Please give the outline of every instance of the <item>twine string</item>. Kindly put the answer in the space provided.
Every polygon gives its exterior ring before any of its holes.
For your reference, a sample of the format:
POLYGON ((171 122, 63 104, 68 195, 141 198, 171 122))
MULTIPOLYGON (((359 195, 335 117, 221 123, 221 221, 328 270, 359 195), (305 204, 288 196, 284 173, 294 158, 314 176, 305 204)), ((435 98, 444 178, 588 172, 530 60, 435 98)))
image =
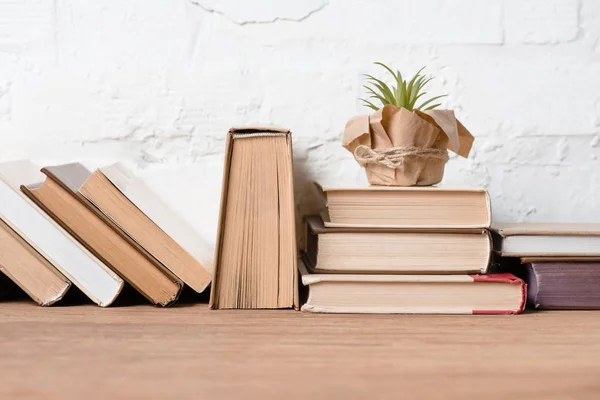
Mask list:
POLYGON ((362 166, 370 164, 382 165, 394 169, 402 166, 405 160, 409 157, 426 158, 442 160, 446 163, 449 158, 447 149, 415 147, 411 146, 401 147, 395 147, 378 150, 373 149, 365 145, 358 145, 353 152, 355 160, 362 166))

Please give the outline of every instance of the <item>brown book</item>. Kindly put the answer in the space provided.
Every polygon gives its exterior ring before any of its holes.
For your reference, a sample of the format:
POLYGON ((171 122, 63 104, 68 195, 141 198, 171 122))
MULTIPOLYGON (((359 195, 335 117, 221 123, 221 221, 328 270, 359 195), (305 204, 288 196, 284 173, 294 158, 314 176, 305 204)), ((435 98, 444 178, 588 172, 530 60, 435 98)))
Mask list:
POLYGON ((307 235, 306 246, 306 255, 312 272, 321 273, 377 273, 400 274, 455 274, 486 273, 490 262, 492 248, 490 236, 487 230, 416 230, 392 228, 327 228, 320 217, 311 216, 306 218, 307 235))
POLYGON ((534 308, 561 309, 600 309, 600 262, 574 262, 552 261, 550 262, 533 262, 525 264, 525 276, 528 286, 528 301, 534 308))
MULTIPOLYGON (((111 182, 102 170, 98 169, 86 179, 84 184, 79 188, 79 192, 92 203, 122 231, 142 247, 174 274, 198 293, 202 292, 210 284, 211 276, 203 266, 189 253, 155 223, 111 182)), ((149 190, 144 190, 144 201, 165 218, 174 219, 178 216, 163 215, 168 212, 168 208, 162 204, 155 204, 160 201, 149 190)), ((112 172, 115 167, 107 169, 112 172)))
POLYGON ((40 306, 49 306, 62 299, 71 286, 71 282, 59 272, 43 257, 4 221, 0 220, 0 270, 35 301, 40 306))
POLYGON ((526 299, 526 285, 522 280, 511 274, 467 275, 399 275, 321 274, 311 274, 302 262, 299 266, 303 284, 308 290, 308 298, 301 311, 323 313, 377 313, 426 314, 517 314, 524 310, 526 299))
POLYGON ((491 228, 493 234, 494 250, 503 256, 516 257, 600 257, 600 224, 586 223, 494 223, 491 228))
POLYGON ((214 279, 210 303, 212 308, 289 308, 298 306, 298 278, 296 252, 291 136, 288 130, 256 127, 231 129, 227 137, 223 185, 215 261, 214 279))
POLYGON ((22 188, 23 192, 90 251, 155 305, 167 306, 176 300, 182 288, 182 283, 133 241, 120 233, 119 229, 77 191, 91 173, 80 164, 75 163, 43 168, 42 171, 47 177, 43 183, 22 188))
POLYGON ((365 227, 378 228, 385 227, 408 228, 488 228, 491 222, 491 205, 489 194, 484 189, 457 189, 433 187, 395 187, 375 186, 359 188, 325 187, 315 184, 323 198, 325 207, 324 218, 326 227, 365 227))

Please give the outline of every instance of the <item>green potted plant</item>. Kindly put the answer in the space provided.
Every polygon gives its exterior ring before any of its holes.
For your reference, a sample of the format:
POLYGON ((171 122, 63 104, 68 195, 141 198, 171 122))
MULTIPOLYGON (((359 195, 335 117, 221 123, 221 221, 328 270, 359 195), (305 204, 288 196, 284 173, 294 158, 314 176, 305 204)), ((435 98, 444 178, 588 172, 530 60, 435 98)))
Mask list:
POLYGON ((350 119, 345 127, 342 145, 353 154, 357 162, 365 168, 369 183, 373 185, 398 186, 424 186, 439 183, 443 177, 445 165, 448 160, 448 149, 464 157, 468 156, 474 139, 467 129, 457 120, 452 110, 437 109, 441 104, 437 102, 447 95, 441 95, 427 98, 424 89, 431 79, 422 74, 423 68, 416 73, 410 80, 405 80, 399 71, 395 72, 384 63, 374 63, 384 68, 392 75, 394 82, 391 87, 381 80, 370 75, 365 75, 367 82, 365 87, 369 95, 368 99, 361 99, 366 106, 374 110, 373 114, 358 116, 350 119))

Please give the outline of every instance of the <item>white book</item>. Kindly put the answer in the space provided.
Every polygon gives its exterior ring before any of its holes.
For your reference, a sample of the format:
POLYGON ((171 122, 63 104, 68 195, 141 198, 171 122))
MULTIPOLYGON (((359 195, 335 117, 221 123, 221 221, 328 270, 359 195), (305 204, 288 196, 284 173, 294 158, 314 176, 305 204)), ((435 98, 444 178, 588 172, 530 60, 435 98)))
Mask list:
POLYGON ((212 275, 214 249, 176 212, 163 202, 157 194, 142 180, 120 163, 109 165, 99 169, 122 194, 126 197, 153 222, 184 249, 212 275))
POLYGON ((503 256, 514 257, 566 257, 575 256, 596 257, 600 256, 600 224, 586 223, 498 223, 491 226, 494 242, 494 250, 503 256))
POLYGON ((0 163, 0 218, 43 256, 59 271, 93 301, 100 306, 105 307, 111 304, 122 290, 124 283, 122 279, 72 237, 20 191, 20 186, 36 185, 44 181, 45 176, 41 173, 39 167, 27 160, 0 163))

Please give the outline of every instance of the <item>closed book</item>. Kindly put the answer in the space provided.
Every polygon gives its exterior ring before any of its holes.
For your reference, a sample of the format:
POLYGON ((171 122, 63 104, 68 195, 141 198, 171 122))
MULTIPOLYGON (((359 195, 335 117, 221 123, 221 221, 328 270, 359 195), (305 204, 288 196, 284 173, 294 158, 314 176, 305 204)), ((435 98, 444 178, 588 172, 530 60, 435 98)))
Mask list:
POLYGON ((489 266, 491 255, 491 240, 488 231, 483 229, 443 230, 417 230, 393 228, 326 228, 321 218, 317 216, 306 217, 307 238, 305 254, 312 272, 321 273, 368 273, 409 274, 456 274, 485 273, 489 266))
POLYGON ((24 240, 55 268, 87 296, 98 305, 104 307, 112 304, 123 288, 124 283, 122 279, 76 240, 24 194, 19 189, 20 185, 29 185, 38 183, 45 178, 38 166, 28 160, 0 163, 0 219, 24 240))
POLYGON ((99 169, 92 173, 79 188, 79 192, 107 217, 119 229, 138 244, 169 270, 194 290, 199 293, 205 290, 211 281, 213 250, 182 218, 167 205, 141 180, 121 164, 114 164, 99 169))
POLYGON ((59 272, 42 256, 19 235, 4 222, 0 220, 0 271, 4 274, 26 293, 33 301, 42 306, 49 306, 62 299, 71 286, 71 282, 59 272))
POLYGON ((211 308, 223 309, 291 308, 298 306, 298 273, 296 261, 295 214, 293 183, 291 134, 287 129, 256 127, 232 128, 227 136, 220 214, 215 255, 215 267, 210 302, 211 308))
POLYGON ((374 186, 359 188, 345 187, 328 187, 316 184, 324 203, 324 211, 325 227, 371 227, 422 228, 470 228, 483 229, 489 227, 491 220, 491 205, 489 195, 484 189, 459 189, 432 187, 396 187, 374 186))
POLYGON ((58 223, 89 250, 155 305, 167 306, 176 300, 182 288, 182 282, 173 275, 132 240, 121 233, 119 229, 77 191, 89 176, 90 172, 80 164, 74 163, 44 168, 41 170, 47 177, 44 182, 22 187, 23 191, 58 223))
POLYGON ((322 313, 441 314, 516 314, 523 311, 526 300, 526 285, 522 280, 511 274, 467 275, 382 275, 338 274, 310 274, 302 262, 299 265, 303 285, 308 288, 308 299, 302 307, 302 311, 322 313))
POLYGON ((512 257, 600 257, 600 224, 572 223, 494 223, 491 228, 493 239, 494 250, 503 256, 512 257))
POLYGON ((528 286, 528 303, 537 308, 560 309, 600 309, 600 262, 532 262, 526 264, 526 279, 528 286))

